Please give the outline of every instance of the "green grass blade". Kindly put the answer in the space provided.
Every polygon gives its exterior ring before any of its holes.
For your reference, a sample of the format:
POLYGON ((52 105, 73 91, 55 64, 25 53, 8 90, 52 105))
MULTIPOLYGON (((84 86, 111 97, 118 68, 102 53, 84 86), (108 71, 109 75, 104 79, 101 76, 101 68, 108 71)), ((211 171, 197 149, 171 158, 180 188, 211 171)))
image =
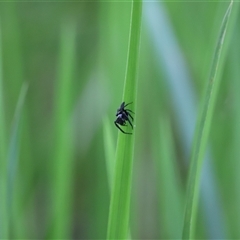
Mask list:
POLYGON ((193 237, 194 233, 194 228, 196 216, 198 199, 200 177, 202 164, 206 148, 208 137, 210 131, 210 127, 213 114, 215 102, 217 96, 219 83, 220 83, 220 74, 219 63, 223 61, 221 58, 222 49, 225 37, 228 22, 232 7, 232 1, 227 10, 225 15, 220 29, 220 33, 213 59, 213 62, 208 83, 207 84, 205 95, 203 99, 203 103, 197 125, 196 130, 191 159, 191 166, 190 173, 188 181, 188 187, 187 200, 185 214, 183 232, 182 239, 189 239, 193 237))
POLYGON ((19 97, 15 111, 10 137, 10 141, 8 151, 7 174, 7 212, 9 220, 9 225, 11 225, 11 232, 15 238, 19 238, 19 234, 20 234, 25 230, 19 229, 22 224, 21 217, 18 213, 17 205, 19 201, 19 196, 16 189, 17 185, 16 179, 18 167, 19 157, 19 149, 20 143, 19 139, 20 131, 20 123, 22 115, 22 111, 28 87, 26 83, 22 86, 19 97))
MULTIPOLYGON (((127 239, 128 234, 129 222, 130 200, 131 190, 132 170, 133 160, 134 138, 135 134, 133 128, 133 135, 125 135, 120 132, 119 131, 118 138, 116 154, 116 162, 114 176, 113 188, 110 205, 107 239, 127 239)), ((127 67, 124 89, 123 100, 128 103, 129 102, 134 102, 131 106, 133 111, 134 111, 136 104, 137 82, 137 73, 138 59, 140 40, 141 21, 142 13, 142 1, 133 1, 132 6, 130 32, 127 67)), ((126 129, 126 131, 131 131, 129 125, 126 129)))
POLYGON ((72 147, 72 136, 70 123, 71 103, 71 88, 73 73, 75 50, 76 27, 71 21, 63 25, 61 36, 60 53, 58 75, 58 81, 55 98, 56 109, 54 126, 55 128, 55 147, 54 151, 53 182, 53 207, 52 211, 53 217, 53 230, 50 235, 51 238, 65 238, 69 237, 70 216, 71 196, 72 198, 71 187, 72 171, 71 173, 72 161, 71 149, 72 147))
POLYGON ((232 176, 233 182, 231 183, 231 187, 229 190, 234 192, 233 196, 234 196, 232 201, 231 202, 232 206, 234 209, 234 211, 231 211, 232 215, 231 222, 231 226, 233 230, 233 235, 232 233, 231 237, 236 238, 240 238, 240 209, 234 207, 239 204, 240 200, 240 190, 239 186, 240 180, 240 173, 239 175, 240 163, 239 159, 240 153, 239 143, 240 141, 240 111, 239 107, 240 99, 239 91, 240 87, 240 71, 239 67, 240 57, 240 47, 238 43, 238 36, 240 35, 239 32, 235 32, 235 36, 234 40, 236 44, 235 43, 233 48, 232 46, 231 61, 231 65, 233 73, 232 75, 235 76, 233 81, 234 85, 233 84, 235 99, 235 104, 234 106, 236 110, 235 111, 234 121, 233 123, 234 129, 233 142, 232 157, 234 160, 234 170, 232 176))
POLYGON ((110 122, 108 118, 106 117, 105 117, 103 122, 104 122, 103 126, 104 128, 104 135, 103 133, 104 141, 104 145, 105 153, 106 165, 107 171, 108 181, 110 192, 112 191, 113 179, 114 168, 115 162, 115 149, 114 144, 113 135, 111 131, 110 122))
POLYGON ((0 239, 7 239, 8 237, 8 219, 6 209, 7 209, 6 205, 7 203, 6 198, 7 200, 6 183, 6 172, 7 144, 6 130, 5 115, 4 106, 3 87, 3 83, 2 62, 2 51, 1 30, 1 24, 0 27, 0 130, 1 128, 0 135, 0 193, 1 197, 0 202, 0 239))
MULTIPOLYGON (((156 141, 156 167, 158 180, 159 189, 160 205, 162 228, 163 238, 169 239, 180 239, 181 237, 182 220, 183 208, 183 195, 181 191, 180 174, 177 169, 176 155, 176 151, 174 147, 170 125, 167 117, 163 116, 160 120, 160 141, 156 141)), ((157 137, 159 138, 159 134, 157 137)))

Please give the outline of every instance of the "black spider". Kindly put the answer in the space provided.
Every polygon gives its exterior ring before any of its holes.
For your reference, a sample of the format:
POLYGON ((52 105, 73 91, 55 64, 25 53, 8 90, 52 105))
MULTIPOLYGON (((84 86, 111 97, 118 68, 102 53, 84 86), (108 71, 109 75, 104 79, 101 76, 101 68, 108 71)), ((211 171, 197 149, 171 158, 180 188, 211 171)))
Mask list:
POLYGON ((117 117, 115 121, 114 122, 116 126, 122 133, 127 134, 131 134, 133 133, 128 133, 124 131, 123 131, 119 125, 124 126, 128 125, 127 124, 126 122, 127 120, 132 128, 133 130, 133 126, 132 123, 134 119, 133 118, 131 114, 129 113, 135 113, 129 109, 125 109, 125 107, 132 103, 132 102, 125 105, 125 102, 124 102, 119 106, 121 107, 117 110, 116 117, 117 117), (132 121, 132 122, 130 121, 131 119, 132 121))

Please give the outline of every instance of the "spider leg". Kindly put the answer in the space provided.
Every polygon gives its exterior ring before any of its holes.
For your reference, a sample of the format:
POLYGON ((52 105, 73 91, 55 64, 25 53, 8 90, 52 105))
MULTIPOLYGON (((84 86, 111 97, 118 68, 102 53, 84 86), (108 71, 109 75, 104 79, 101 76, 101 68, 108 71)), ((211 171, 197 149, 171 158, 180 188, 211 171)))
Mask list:
POLYGON ((130 112, 134 114, 134 112, 133 111, 129 109, 125 109, 125 111, 130 112))
POLYGON ((125 105, 125 101, 124 103, 124 108, 129 105, 133 103, 134 102, 131 102, 125 105))
POLYGON ((128 117, 127 120, 131 126, 133 130, 133 126, 130 120, 129 119, 128 117))
POLYGON ((130 113, 127 114, 131 117, 132 121, 134 121, 134 119, 130 113))
MULTIPOLYGON (((128 121, 132 128, 133 130, 133 126, 128 116, 130 116, 132 119, 133 121, 133 118, 129 113, 125 111, 125 112, 122 113, 122 117, 123 116, 125 121, 128 121)), ((125 125, 127 124, 122 124, 125 125)))
POLYGON ((121 114, 125 117, 125 120, 129 120, 129 115, 132 120, 133 122, 134 119, 130 113, 125 110, 125 112, 121 114))
MULTIPOLYGON (((122 130, 119 125, 115 122, 114 122, 116 126, 122 133, 127 134, 131 134, 133 133, 128 133, 122 130)), ((125 125, 126 125, 126 124, 125 123, 125 125)))

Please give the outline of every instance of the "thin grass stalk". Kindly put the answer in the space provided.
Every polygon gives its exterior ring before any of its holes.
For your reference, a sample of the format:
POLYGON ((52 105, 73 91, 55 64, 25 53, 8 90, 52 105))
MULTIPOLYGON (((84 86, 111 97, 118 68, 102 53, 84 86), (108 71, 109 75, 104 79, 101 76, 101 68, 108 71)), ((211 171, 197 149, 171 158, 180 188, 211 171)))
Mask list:
POLYGON ((71 103, 71 92, 73 73, 76 43, 75 39, 76 35, 76 26, 71 22, 67 22, 62 25, 59 63, 58 74, 58 80, 55 99, 56 108, 54 125, 55 127, 55 144, 54 155, 53 178, 53 184, 52 195, 53 203, 52 210, 53 228, 49 238, 68 238, 70 233, 70 211, 72 192, 71 193, 72 165, 72 135, 70 123, 71 103))
POLYGON ((22 216, 18 214, 19 209, 17 206, 20 202, 20 196, 16 188, 18 183, 16 182, 17 176, 18 167, 19 159, 19 153, 20 143, 19 139, 20 135, 20 125, 23 109, 24 104, 28 88, 28 86, 25 82, 22 86, 17 103, 15 111, 12 125, 11 129, 9 146, 8 150, 7 159, 7 183, 6 188, 7 186, 7 214, 9 222, 9 228, 11 225, 11 230, 14 229, 14 231, 10 231, 14 238, 21 238, 24 236, 23 231, 19 229, 22 224, 22 216))
MULTIPOLYGON (((131 189, 134 143, 135 129, 133 129, 133 135, 126 135, 119 132, 118 137, 116 155, 116 162, 114 176, 113 189, 111 197, 109 217, 107 239, 127 239, 128 235, 129 225, 130 201, 131 189)), ((127 67, 124 88, 123 101, 127 102, 134 102, 131 106, 133 111, 135 111, 137 90, 137 72, 140 38, 142 10, 142 1, 133 1, 132 4, 130 30, 130 35, 128 51, 127 67)), ((131 131, 130 127, 128 126, 125 131, 131 131)))
POLYGON ((2 51, 1 30, 1 24, 0 27, 0 130, 1 128, 0 135, 0 193, 1 197, 0 202, 0 239, 8 239, 8 224, 7 205, 6 207, 7 202, 6 181, 6 170, 7 150, 7 146, 6 125, 5 120, 4 99, 3 81, 2 62, 2 51))
POLYGON ((221 55, 226 33, 228 22, 232 7, 232 0, 229 6, 223 19, 217 44, 213 59, 212 67, 211 69, 209 81, 207 82, 206 91, 203 99, 203 103, 198 121, 192 150, 191 163, 190 173, 188 181, 188 187, 187 198, 184 221, 182 239, 190 239, 194 237, 194 230, 197 210, 200 178, 203 159, 205 152, 208 138, 215 104, 218 91, 219 84, 221 79, 219 75, 219 64, 221 60, 221 55))
POLYGON ((113 180, 113 176, 115 161, 114 156, 115 158, 114 148, 114 144, 113 135, 111 130, 109 118, 105 117, 103 123, 104 121, 104 134, 103 132, 104 142, 105 156, 107 172, 108 182, 110 193, 112 190, 113 180))
POLYGON ((174 146, 170 124, 168 119, 165 115, 160 118, 160 137, 158 141, 156 141, 157 145, 156 158, 156 167, 158 180, 159 189, 159 196, 161 200, 159 205, 161 213, 162 230, 160 231, 164 234, 163 237, 169 239, 180 239, 181 237, 182 220, 183 208, 183 195, 181 191, 180 180, 179 174, 177 170, 176 161, 176 151, 174 146))
MULTIPOLYGON (((232 58, 231 65, 233 69, 233 74, 234 78, 233 85, 233 90, 235 101, 235 114, 233 123, 234 129, 233 140, 234 138, 232 149, 232 155, 229 156, 234 159, 234 168, 231 179, 234 180, 231 185, 231 187, 228 192, 229 196, 233 196, 233 198, 230 203, 237 207, 240 201, 240 191, 239 187, 240 181, 240 176, 239 172, 240 164, 239 160, 240 152, 239 144, 240 140, 240 111, 239 107, 240 99, 239 91, 240 87, 240 71, 239 67, 240 57, 240 49, 238 46, 236 50, 235 46, 232 52, 231 56, 232 58)), ((231 228, 230 228, 232 231, 230 236, 233 238, 239 239, 240 237, 240 227, 239 229, 240 221, 240 213, 239 208, 236 208, 236 211, 232 212, 230 210, 230 213, 232 213, 229 218, 231 221, 231 228)))

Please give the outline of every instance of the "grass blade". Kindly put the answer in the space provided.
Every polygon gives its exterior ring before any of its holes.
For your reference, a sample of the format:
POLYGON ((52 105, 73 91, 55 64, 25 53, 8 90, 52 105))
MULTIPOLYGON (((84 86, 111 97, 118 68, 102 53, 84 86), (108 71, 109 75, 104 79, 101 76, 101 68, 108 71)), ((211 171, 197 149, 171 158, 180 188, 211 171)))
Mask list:
POLYGON ((104 135, 103 133, 104 141, 104 145, 105 153, 106 165, 107 171, 108 181, 110 192, 112 191, 113 180, 113 176, 115 161, 114 156, 115 158, 114 146, 113 133, 112 135, 109 118, 105 117, 103 123, 104 121, 104 135))
POLYGON ((8 151, 7 174, 7 213, 9 222, 9 226, 11 226, 11 232, 14 238, 18 238, 22 234, 24 230, 18 228, 22 228, 22 221, 20 221, 21 217, 18 213, 18 209, 16 206, 19 202, 19 196, 17 188, 17 174, 19 158, 19 152, 20 142, 19 138, 20 132, 20 125, 22 114, 22 112, 27 92, 28 86, 25 82, 22 87, 20 92, 19 97, 15 111, 10 137, 10 141, 8 151))
POLYGON ((176 158, 176 151, 174 147, 174 141, 173 143, 171 128, 167 116, 162 116, 160 119, 160 138, 156 143, 156 161, 156 166, 158 181, 159 191, 159 196, 161 200, 159 205, 161 213, 162 227, 163 237, 167 239, 180 239, 181 235, 182 222, 183 206, 183 196, 181 191, 180 180, 180 174, 177 169, 176 158))
POLYGON ((6 202, 7 197, 6 186, 6 170, 7 142, 6 132, 5 113, 4 109, 3 84, 2 63, 2 55, 1 34, 1 25, 0 27, 0 130, 1 128, 0 135, 0 193, 1 197, 0 204, 0 239, 7 239, 8 237, 8 221, 6 208, 7 200, 6 202))
POLYGON ((206 148, 208 137, 210 131, 210 127, 213 114, 214 107, 220 81, 219 66, 220 61, 222 61, 221 56, 227 25, 231 11, 233 2, 231 2, 229 6, 223 19, 222 25, 220 30, 220 34, 214 55, 210 76, 207 86, 200 115, 198 120, 191 159, 191 164, 190 175, 188 181, 188 187, 187 200, 185 214, 183 232, 182 239, 188 239, 193 238, 195 221, 196 217, 198 199, 200 176, 202 163, 206 148))
MULTIPOLYGON (((133 159, 134 135, 134 129, 132 136, 121 134, 123 133, 119 132, 117 145, 116 156, 115 174, 114 175, 113 189, 111 197, 109 217, 107 239, 127 239, 128 233, 129 221, 130 201, 131 189, 132 171, 133 159)), ((136 78, 137 71, 138 59, 140 40, 140 35, 142 11, 142 1, 133 1, 132 4, 131 18, 130 33, 127 67, 124 89, 123 100, 126 102, 133 102, 132 109, 134 111, 136 104, 137 82, 137 76, 136 78)), ((130 131, 129 125, 126 131, 130 131)))
POLYGON ((232 215, 233 216, 230 215, 232 232, 231 238, 240 238, 240 227, 239 229, 240 221, 240 213, 239 208, 235 208, 239 203, 240 201, 240 188, 239 190, 240 177, 239 172, 240 164, 239 160, 240 152, 239 144, 240 140, 240 111, 239 107, 240 97, 239 93, 240 85, 240 71, 239 67, 240 57, 240 47, 238 43, 238 40, 239 32, 235 32, 235 36, 234 40, 236 43, 233 48, 232 47, 231 60, 231 65, 233 73, 233 76, 235 76, 233 83, 235 84, 232 87, 234 88, 235 102, 235 113, 233 125, 234 127, 234 134, 233 136, 234 140, 233 142, 232 157, 234 160, 233 165, 234 163, 234 170, 231 179, 233 179, 232 183, 232 187, 228 190, 233 191, 233 196, 234 196, 230 202, 231 203, 233 208, 234 208, 234 211, 231 211, 232 215))
POLYGON ((70 215, 71 188, 71 183, 72 175, 71 171, 72 163, 72 157, 71 153, 72 141, 70 121, 71 103, 71 88, 73 73, 75 50, 75 45, 76 27, 72 22, 68 22, 63 25, 61 36, 61 45, 58 74, 58 85, 56 91, 56 101, 55 124, 55 145, 54 160, 53 173, 54 177, 53 184, 53 208, 52 212, 53 216, 53 230, 50 234, 52 238, 65 238, 69 237, 70 215))

